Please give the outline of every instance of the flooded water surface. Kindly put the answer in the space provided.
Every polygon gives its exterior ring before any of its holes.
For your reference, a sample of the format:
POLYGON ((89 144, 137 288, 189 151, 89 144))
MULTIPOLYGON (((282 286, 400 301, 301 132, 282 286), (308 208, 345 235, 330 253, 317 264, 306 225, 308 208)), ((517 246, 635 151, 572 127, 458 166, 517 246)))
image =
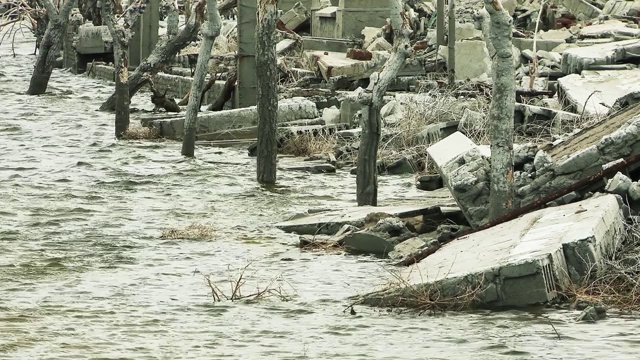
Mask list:
MULTIPOLYGON (((389 313, 383 310, 357 307, 355 316, 346 311, 346 297, 374 289, 389 277, 383 262, 373 258, 302 252, 295 247, 297 237, 274 229, 272 225, 308 208, 338 208, 355 205, 355 177, 345 172, 327 176, 282 171, 276 191, 268 191, 255 184, 255 160, 242 148, 197 148, 197 159, 183 159, 177 142, 116 141, 113 136, 113 115, 96 110, 113 89, 111 84, 55 70, 46 96, 25 96, 33 63, 33 38, 16 37, 16 57, 7 43, 0 48, 0 316, 0 359, 465 359, 637 359, 640 352, 640 321, 617 316, 594 324, 575 324, 575 312, 551 311, 539 314, 518 311, 459 313, 430 316, 389 313), (247 264, 245 294, 272 281, 290 296, 287 302, 273 297, 257 302, 214 302, 203 275, 207 275, 229 294, 228 278, 235 278, 247 264), (174 240, 160 238, 164 229, 185 227, 194 223, 212 225, 214 233, 212 240, 174 240)), ((412 177, 382 177, 380 198, 386 203, 416 200, 425 195, 414 189, 412 177)), ((151 109, 147 95, 137 95, 132 103, 136 108, 151 109)))

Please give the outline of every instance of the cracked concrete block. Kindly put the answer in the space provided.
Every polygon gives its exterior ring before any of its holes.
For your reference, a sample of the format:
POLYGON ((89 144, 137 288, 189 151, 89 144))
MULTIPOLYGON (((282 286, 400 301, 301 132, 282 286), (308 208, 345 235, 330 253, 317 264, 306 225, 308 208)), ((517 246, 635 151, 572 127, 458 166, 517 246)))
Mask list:
POLYGON ((559 175, 564 174, 568 174, 583 170, 598 164, 602 165, 602 162, 600 158, 600 153, 595 145, 585 148, 564 159, 559 161, 555 166, 555 173, 559 175))

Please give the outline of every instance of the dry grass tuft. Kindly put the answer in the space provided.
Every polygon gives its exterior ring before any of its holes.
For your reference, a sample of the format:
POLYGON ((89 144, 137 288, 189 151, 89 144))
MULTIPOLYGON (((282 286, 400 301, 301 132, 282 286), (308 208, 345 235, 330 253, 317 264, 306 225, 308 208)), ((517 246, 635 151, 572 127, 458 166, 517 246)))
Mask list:
POLYGON ((201 240, 205 240, 213 238, 215 231, 214 226, 207 224, 200 224, 194 223, 182 229, 171 228, 163 231, 160 237, 162 239, 186 239, 201 240))
POLYGON ((299 157, 309 156, 319 154, 333 154, 336 146, 338 142, 336 134, 319 134, 314 136, 313 134, 305 133, 305 134, 292 136, 285 140, 285 142, 279 152, 285 155, 291 155, 299 157))
POLYGON ((640 222, 636 220, 626 226, 626 235, 622 246, 611 259, 600 265, 598 271, 592 271, 592 275, 579 284, 565 291, 565 295, 575 304, 582 303, 599 304, 625 311, 640 311, 640 222))
POLYGON ((123 139, 128 140, 153 140, 161 138, 160 134, 153 128, 143 127, 139 125, 131 125, 123 135, 123 139))
POLYGON ((434 314, 446 311, 457 311, 469 309, 480 303, 482 292, 485 288, 484 281, 471 277, 450 283, 429 284, 426 280, 421 280, 416 283, 409 280, 410 276, 403 275, 398 270, 388 270, 391 276, 387 283, 383 287, 382 291, 357 299, 353 305, 363 304, 386 308, 405 309, 422 313, 434 314))
POLYGON ((255 285, 255 290, 252 290, 248 293, 243 294, 243 291, 246 287, 248 275, 246 273, 251 264, 251 262, 241 269, 239 274, 234 278, 228 278, 225 282, 229 283, 229 292, 224 292, 214 279, 213 281, 211 275, 204 275, 205 283, 209 288, 214 302, 229 301, 257 301, 269 298, 276 298, 282 301, 289 301, 292 297, 284 288, 285 284, 291 286, 280 276, 272 279, 267 285, 261 288, 259 285, 255 285))

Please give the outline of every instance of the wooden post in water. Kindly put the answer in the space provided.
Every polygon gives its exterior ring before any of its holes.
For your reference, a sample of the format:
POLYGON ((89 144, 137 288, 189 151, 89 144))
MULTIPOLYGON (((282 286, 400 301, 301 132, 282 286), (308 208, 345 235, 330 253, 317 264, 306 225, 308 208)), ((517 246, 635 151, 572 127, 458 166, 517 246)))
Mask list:
POLYGON ((256 105, 257 78, 256 65, 256 36, 257 22, 256 18, 257 6, 257 0, 237 0, 237 31, 238 35, 237 70, 237 87, 235 93, 235 107, 239 108, 252 106, 256 105))
POLYGON ((258 0, 256 36, 256 59, 258 130, 257 153, 257 179, 260 184, 272 184, 276 183, 277 163, 277 127, 278 106, 277 83, 277 63, 275 41, 277 15, 276 0, 258 0))

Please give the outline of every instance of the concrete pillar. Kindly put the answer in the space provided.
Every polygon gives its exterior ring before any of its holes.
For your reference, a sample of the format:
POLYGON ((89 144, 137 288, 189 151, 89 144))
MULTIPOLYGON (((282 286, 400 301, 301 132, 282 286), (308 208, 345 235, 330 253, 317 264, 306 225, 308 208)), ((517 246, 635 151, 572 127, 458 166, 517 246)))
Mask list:
POLYGON ((257 23, 257 0, 238 0, 237 10, 238 34, 238 51, 237 70, 238 76, 234 102, 236 108, 241 108, 256 105, 257 87, 256 64, 255 60, 256 42, 255 38, 257 23))
POLYGON ((159 8, 160 0, 149 0, 143 14, 142 15, 134 26, 135 30, 135 34, 131 40, 129 47, 129 66, 134 67, 138 66, 145 58, 149 56, 155 47, 158 41, 159 19, 159 8))

